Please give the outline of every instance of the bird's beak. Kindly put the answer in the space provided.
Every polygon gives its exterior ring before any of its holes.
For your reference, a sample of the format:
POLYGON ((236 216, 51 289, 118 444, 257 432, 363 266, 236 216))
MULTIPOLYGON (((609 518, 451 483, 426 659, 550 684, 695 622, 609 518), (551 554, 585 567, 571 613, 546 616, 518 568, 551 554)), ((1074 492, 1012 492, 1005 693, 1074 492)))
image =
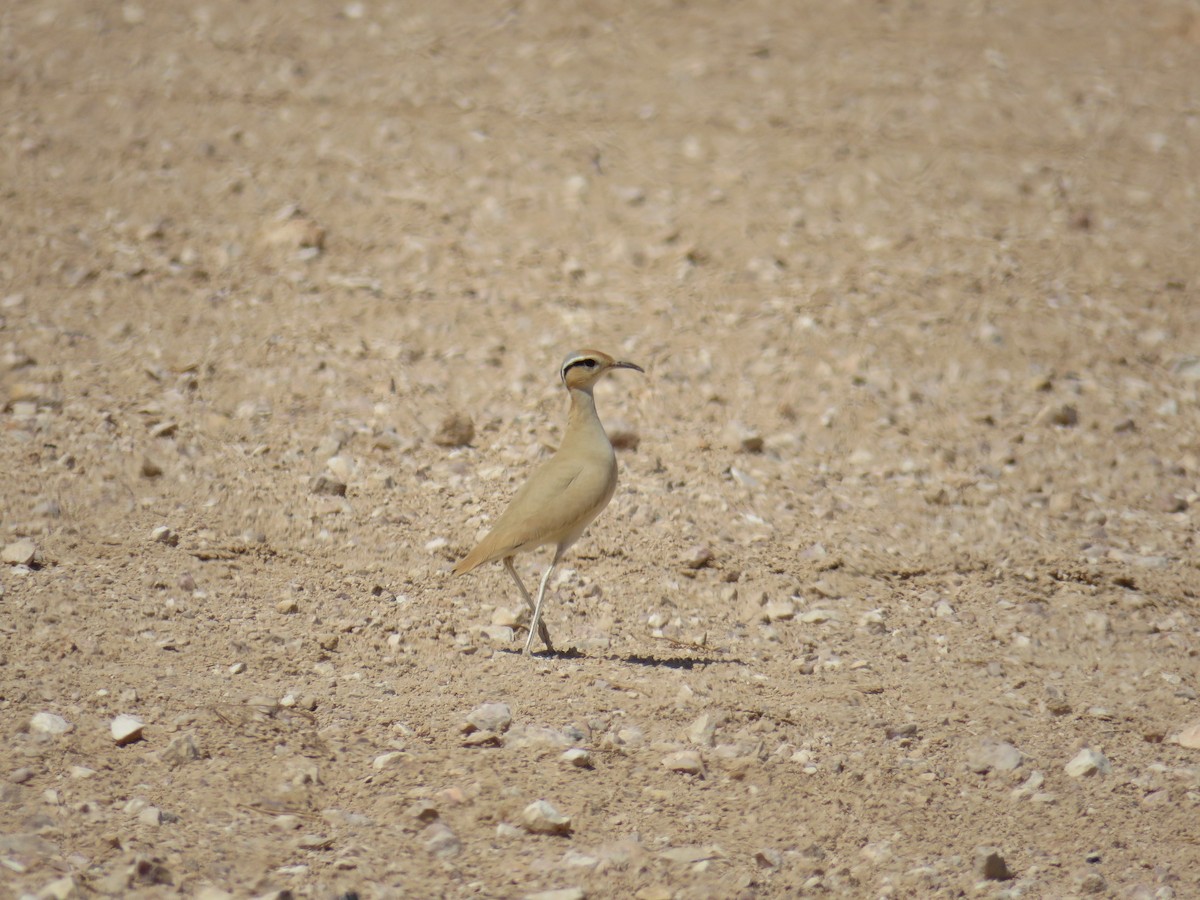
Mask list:
POLYGON ((615 361, 610 368, 628 368, 639 372, 645 374, 644 369, 635 363, 624 361, 615 361))

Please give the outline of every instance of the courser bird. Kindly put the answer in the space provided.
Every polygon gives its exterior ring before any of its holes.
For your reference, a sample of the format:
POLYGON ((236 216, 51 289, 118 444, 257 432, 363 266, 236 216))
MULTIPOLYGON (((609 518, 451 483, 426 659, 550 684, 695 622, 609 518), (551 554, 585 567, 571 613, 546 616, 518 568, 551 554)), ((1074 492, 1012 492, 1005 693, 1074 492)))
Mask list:
POLYGON ((617 360, 607 354, 592 349, 569 353, 562 363, 559 375, 570 396, 567 426, 561 444, 551 458, 535 470, 488 533, 453 569, 454 576, 465 574, 486 563, 500 559, 515 582, 532 615, 524 653, 529 655, 535 633, 539 634, 548 651, 554 652, 548 630, 540 618, 547 585, 561 557, 612 499, 617 483, 617 469, 614 451, 596 411, 592 388, 607 371, 622 368, 645 372, 634 363, 617 360), (556 545, 554 555, 541 580, 535 603, 523 584, 513 564, 515 555, 550 544, 556 545))

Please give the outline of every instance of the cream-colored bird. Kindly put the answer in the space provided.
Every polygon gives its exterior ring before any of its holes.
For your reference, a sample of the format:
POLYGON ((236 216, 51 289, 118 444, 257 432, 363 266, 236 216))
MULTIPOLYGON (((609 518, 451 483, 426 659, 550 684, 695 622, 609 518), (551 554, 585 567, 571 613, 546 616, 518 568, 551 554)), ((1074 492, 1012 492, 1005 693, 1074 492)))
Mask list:
POLYGON ((645 372, 640 366, 591 349, 570 353, 561 364, 560 377, 571 398, 566 431, 557 452, 533 473, 489 532, 471 552, 454 566, 453 575, 462 575, 488 562, 502 560, 532 614, 524 654, 529 654, 536 631, 549 651, 554 651, 547 629, 540 616, 548 581, 560 559, 610 501, 617 485, 617 469, 614 451, 596 411, 592 388, 606 372, 620 367, 645 372), (554 543, 554 556, 540 582, 536 602, 531 599, 512 562, 517 554, 554 543))

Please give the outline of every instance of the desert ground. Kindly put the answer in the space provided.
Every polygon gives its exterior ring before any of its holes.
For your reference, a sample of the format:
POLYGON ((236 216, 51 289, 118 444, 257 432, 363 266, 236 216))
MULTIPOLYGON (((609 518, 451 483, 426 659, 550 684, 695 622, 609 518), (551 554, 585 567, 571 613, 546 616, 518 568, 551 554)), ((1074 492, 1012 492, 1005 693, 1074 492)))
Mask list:
MULTIPOLYGON (((1200 8, 1191 0, 473 3, 14 0, 0 11, 0 892, 12 897, 601 898, 1200 898, 1200 572, 1195 523, 1200 501, 1200 8), (544 616, 557 651, 524 656, 525 606, 498 562, 457 578, 450 571, 564 434, 563 356, 593 347, 646 368, 613 373, 595 391, 621 467, 617 494, 551 579, 544 616)), ((519 556, 523 580, 536 583, 551 554, 519 556)))

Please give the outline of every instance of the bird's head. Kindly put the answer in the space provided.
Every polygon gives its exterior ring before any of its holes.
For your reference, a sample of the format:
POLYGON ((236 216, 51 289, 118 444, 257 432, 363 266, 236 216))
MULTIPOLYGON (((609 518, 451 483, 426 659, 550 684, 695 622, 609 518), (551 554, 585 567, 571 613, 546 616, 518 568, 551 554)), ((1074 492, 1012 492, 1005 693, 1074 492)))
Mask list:
POLYGON ((605 353, 593 350, 582 350, 569 353, 563 361, 560 372, 561 379, 568 389, 590 390, 603 375, 607 371, 618 368, 626 368, 645 373, 641 367, 631 362, 619 361, 605 353))

